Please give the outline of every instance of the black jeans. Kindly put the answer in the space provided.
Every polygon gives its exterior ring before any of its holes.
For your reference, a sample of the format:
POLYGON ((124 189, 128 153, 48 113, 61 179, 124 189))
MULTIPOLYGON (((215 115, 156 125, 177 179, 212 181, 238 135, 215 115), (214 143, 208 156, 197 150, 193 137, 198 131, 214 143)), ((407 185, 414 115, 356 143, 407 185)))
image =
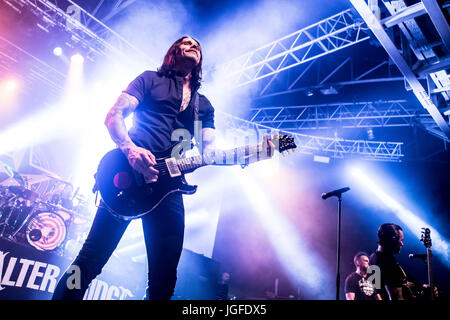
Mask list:
MULTIPOLYGON (((142 222, 147 254, 149 271, 148 276, 148 298, 154 300, 167 300, 172 297, 177 279, 177 268, 183 246, 184 230, 184 208, 182 194, 176 193, 168 196, 155 211, 142 217, 142 222)), ((92 280, 101 273, 102 269, 114 251, 129 223, 113 217, 105 208, 99 207, 88 236, 72 266, 78 266, 81 278, 81 287, 72 289, 67 286, 67 282, 71 283, 72 272, 66 272, 59 281, 52 298, 54 300, 81 300, 92 280)))

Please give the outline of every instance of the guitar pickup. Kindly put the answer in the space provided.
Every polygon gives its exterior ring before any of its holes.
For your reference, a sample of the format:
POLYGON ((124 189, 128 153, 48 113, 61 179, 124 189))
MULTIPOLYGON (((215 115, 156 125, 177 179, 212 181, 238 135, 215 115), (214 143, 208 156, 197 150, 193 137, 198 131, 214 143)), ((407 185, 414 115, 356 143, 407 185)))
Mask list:
POLYGON ((175 158, 167 158, 169 159, 165 159, 165 162, 169 172, 170 177, 174 177, 181 176, 181 172, 178 166, 175 158))

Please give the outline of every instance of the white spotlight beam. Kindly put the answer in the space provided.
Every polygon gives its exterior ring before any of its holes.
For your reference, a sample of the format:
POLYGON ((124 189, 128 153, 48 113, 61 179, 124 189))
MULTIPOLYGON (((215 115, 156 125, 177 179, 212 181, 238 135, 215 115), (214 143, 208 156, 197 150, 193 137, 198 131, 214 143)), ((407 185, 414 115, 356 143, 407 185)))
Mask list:
POLYGON ((325 273, 320 271, 325 263, 321 257, 313 252, 305 243, 291 223, 268 199, 261 186, 254 181, 247 171, 243 172, 236 168, 232 168, 238 170, 233 170, 237 181, 239 181, 249 203, 253 208, 273 248, 288 276, 293 283, 301 282, 307 285, 312 294, 323 296, 327 287, 325 284, 329 282, 325 273))
POLYGON ((41 113, 30 116, 6 129, 0 132, 0 154, 23 149, 53 140, 56 137, 60 138, 77 133, 76 127, 79 126, 77 118, 77 111, 74 107, 70 109, 66 106, 59 105, 46 108, 41 113))
POLYGON ((217 111, 225 123, 226 128, 232 128, 247 131, 251 130, 263 133, 267 132, 288 134, 294 136, 297 147, 296 151, 305 154, 318 154, 334 158, 357 157, 368 160, 387 161, 391 161, 400 162, 403 156, 402 149, 403 142, 397 142, 370 141, 362 140, 349 140, 336 137, 324 137, 308 135, 275 128, 242 119, 219 110, 217 111))
POLYGON ((407 226, 409 230, 419 237, 422 228, 429 227, 432 233, 434 251, 438 253, 444 260, 447 265, 450 265, 449 254, 450 256, 449 247, 449 240, 443 237, 436 228, 434 228, 428 223, 420 218, 397 201, 387 193, 389 188, 376 183, 374 178, 358 168, 353 168, 351 172, 355 179, 361 183, 364 187, 368 189, 384 204, 393 211, 396 216, 401 220, 403 224, 407 226))
POLYGON ((348 9, 344 11, 295 32, 232 60, 219 67, 229 79, 234 87, 241 87, 267 77, 274 76, 280 72, 284 71, 299 65, 361 42, 370 38, 362 27, 362 23, 354 20, 351 10, 348 9))

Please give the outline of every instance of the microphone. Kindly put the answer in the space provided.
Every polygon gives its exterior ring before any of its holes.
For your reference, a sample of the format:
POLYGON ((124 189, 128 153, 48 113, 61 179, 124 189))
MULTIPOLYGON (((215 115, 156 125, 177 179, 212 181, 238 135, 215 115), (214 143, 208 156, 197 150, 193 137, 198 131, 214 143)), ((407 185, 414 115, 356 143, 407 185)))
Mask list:
POLYGON ((350 189, 349 187, 345 187, 345 188, 338 189, 327 193, 322 193, 322 199, 326 199, 333 196, 338 196, 338 197, 343 193, 349 191, 350 189))
POLYGON ((427 258, 427 254, 409 254, 409 258, 412 259, 420 258, 421 259, 426 260, 427 258))

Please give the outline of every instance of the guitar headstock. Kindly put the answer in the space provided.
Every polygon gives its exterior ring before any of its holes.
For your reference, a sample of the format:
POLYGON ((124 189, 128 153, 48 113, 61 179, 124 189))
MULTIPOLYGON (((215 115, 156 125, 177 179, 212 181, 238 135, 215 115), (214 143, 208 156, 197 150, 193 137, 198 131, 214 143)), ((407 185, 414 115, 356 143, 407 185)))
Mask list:
POLYGON ((430 235, 431 232, 429 228, 422 228, 421 238, 420 241, 423 242, 425 247, 427 248, 431 248, 432 244, 431 238, 430 235))
POLYGON ((272 142, 279 148, 277 148, 280 153, 285 152, 283 151, 293 150, 297 147, 294 141, 294 137, 289 135, 276 135, 272 138, 272 142))

